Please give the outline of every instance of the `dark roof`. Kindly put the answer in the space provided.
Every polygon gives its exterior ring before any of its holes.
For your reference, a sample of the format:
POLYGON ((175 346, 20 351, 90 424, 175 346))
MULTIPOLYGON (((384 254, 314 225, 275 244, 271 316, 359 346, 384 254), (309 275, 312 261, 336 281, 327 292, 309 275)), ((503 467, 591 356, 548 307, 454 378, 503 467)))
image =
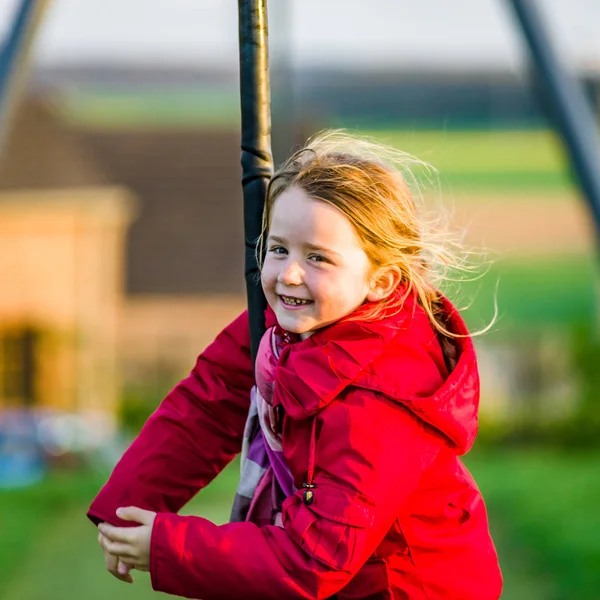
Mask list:
POLYGON ((79 133, 58 117, 51 101, 45 98, 30 98, 20 104, 9 130, 9 135, 0 160, 0 189, 8 190, 25 189, 48 189, 80 187, 102 185, 110 182, 100 168, 96 165, 79 133))
POLYGON ((175 130, 87 130, 70 125, 47 99, 28 98, 18 110, 0 166, 0 189, 48 189, 111 185, 121 185, 132 191, 139 203, 138 216, 131 227, 127 243, 126 272, 126 289, 128 293, 179 294, 242 292, 244 288, 243 269, 243 221, 239 158, 239 133, 235 131, 175 130))
POLYGON ((235 131, 145 130, 127 131, 110 130, 84 132, 84 137, 97 162, 113 182, 127 186, 140 200, 140 216, 133 224, 129 234, 127 289, 130 293, 163 293, 240 292, 244 290, 243 269, 244 250, 239 133, 235 131))

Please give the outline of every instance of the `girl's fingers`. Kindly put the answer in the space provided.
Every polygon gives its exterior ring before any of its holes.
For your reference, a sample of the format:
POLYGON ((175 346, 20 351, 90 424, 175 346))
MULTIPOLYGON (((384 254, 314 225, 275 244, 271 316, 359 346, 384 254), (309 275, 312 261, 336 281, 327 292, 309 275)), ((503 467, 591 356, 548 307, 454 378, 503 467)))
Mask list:
MULTIPOLYGON (((128 528, 118 528, 102 522, 98 527, 98 542, 105 552, 106 569, 118 579, 132 583, 133 579, 130 573, 131 568, 144 571, 149 571, 147 552, 144 552, 145 535, 152 528, 147 526, 128 528)), ((155 513, 149 513, 154 519, 155 513)))
POLYGON ((104 552, 105 564, 106 570, 112 574, 115 578, 128 583, 133 583, 134 579, 130 573, 130 567, 121 561, 115 556, 110 553, 104 548, 103 544, 101 544, 104 552))
POLYGON ((123 520, 136 522, 145 525, 150 525, 153 523, 156 513, 151 511, 146 510, 133 506, 128 507, 122 507, 117 509, 116 513, 119 518, 123 520))
POLYGON ((137 533, 138 527, 132 528, 123 528, 115 527, 106 523, 102 523, 98 525, 98 529, 104 537, 114 542, 133 543, 137 537, 137 533))
MULTIPOLYGON (((105 551, 109 553, 118 558, 133 559, 137 558, 137 553, 135 548, 131 545, 119 542, 113 542, 106 538, 105 539, 102 545, 105 551)), ((125 562, 130 562, 129 560, 125 562)))
POLYGON ((119 559, 118 564, 118 570, 117 568, 119 574, 123 579, 128 581, 133 582, 133 578, 130 573, 135 567, 135 565, 128 563, 130 562, 125 562, 119 559))
POLYGON ((130 573, 128 568, 126 573, 121 572, 121 564, 120 562, 118 568, 109 572, 116 578, 127 583, 134 583, 134 578, 130 573))
POLYGON ((117 562, 120 557, 129 558, 136 558, 137 554, 135 551, 135 547, 131 545, 118 542, 113 542, 105 536, 99 533, 98 540, 100 545, 103 549, 105 553, 105 558, 107 569, 111 571, 117 570, 117 562))
POLYGON ((114 569, 109 569, 109 571, 113 576, 121 581, 128 583, 133 583, 134 579, 128 569, 126 573, 121 572, 120 564, 114 569))
POLYGON ((145 563, 143 559, 135 558, 127 558, 126 561, 130 570, 146 571, 145 572, 149 571, 149 566, 145 563))
POLYGON ((104 552, 105 564, 106 569, 111 572, 116 571, 118 567, 118 558, 115 556, 107 552, 103 547, 104 552))

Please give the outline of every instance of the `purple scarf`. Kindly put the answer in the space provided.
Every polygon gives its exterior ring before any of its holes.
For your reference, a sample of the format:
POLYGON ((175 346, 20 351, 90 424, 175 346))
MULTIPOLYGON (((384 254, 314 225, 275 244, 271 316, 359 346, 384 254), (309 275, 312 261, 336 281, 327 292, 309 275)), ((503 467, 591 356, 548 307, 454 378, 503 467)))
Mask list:
POLYGON ((275 332, 275 328, 270 328, 264 335, 259 346, 256 362, 256 383, 251 392, 251 405, 244 432, 241 460, 241 475, 231 514, 231 521, 245 521, 255 510, 253 505, 271 483, 271 494, 270 509, 278 509, 276 496, 288 497, 296 491, 292 474, 286 463, 282 449, 280 429, 278 425, 277 415, 272 406, 275 371, 284 342, 283 337, 275 332))

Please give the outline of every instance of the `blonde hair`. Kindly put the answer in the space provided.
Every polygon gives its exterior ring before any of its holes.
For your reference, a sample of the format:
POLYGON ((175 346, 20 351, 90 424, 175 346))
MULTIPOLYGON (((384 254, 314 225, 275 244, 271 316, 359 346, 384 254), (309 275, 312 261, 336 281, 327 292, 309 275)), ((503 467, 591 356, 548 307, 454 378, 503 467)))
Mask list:
POLYGON ((432 167, 403 152, 339 130, 323 132, 310 139, 304 147, 289 158, 274 174, 268 185, 258 252, 260 266, 275 201, 283 191, 293 186, 299 187, 311 198, 330 204, 342 212, 351 222, 368 257, 375 269, 396 266, 401 271, 401 284, 406 288, 406 295, 392 294, 380 302, 376 302, 364 318, 375 319, 382 315, 400 311, 407 295, 414 292, 434 327, 441 333, 450 337, 461 337, 446 328, 440 310, 440 284, 453 280, 450 273, 467 272, 473 268, 465 261, 466 254, 461 245, 450 237, 445 229, 428 220, 418 202, 421 198, 413 168, 424 167, 425 171, 431 173, 432 167), (418 189, 413 193, 409 182, 418 189))

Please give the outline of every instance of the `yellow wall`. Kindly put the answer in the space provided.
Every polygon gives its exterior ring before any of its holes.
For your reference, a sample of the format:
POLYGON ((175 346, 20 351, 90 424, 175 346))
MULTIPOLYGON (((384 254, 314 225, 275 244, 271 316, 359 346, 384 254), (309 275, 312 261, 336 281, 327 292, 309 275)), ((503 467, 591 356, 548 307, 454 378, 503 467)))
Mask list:
POLYGON ((119 188, 97 188, 62 191, 43 191, 0 194, 0 331, 21 326, 34 327, 41 335, 36 360, 38 372, 36 390, 40 405, 71 410, 102 410, 113 415, 117 405, 119 389, 117 371, 117 339, 123 299, 124 244, 127 228, 133 216, 133 202, 128 193, 119 188))
POLYGON ((135 375, 136 370, 143 369, 145 365, 153 365, 166 362, 172 371, 178 371, 180 376, 186 375, 191 369, 198 354, 211 343, 222 329, 246 309, 247 303, 245 295, 203 295, 182 297, 158 295, 143 295, 127 298, 124 307, 124 316, 120 339, 120 350, 124 369, 132 371, 126 376, 135 375))

